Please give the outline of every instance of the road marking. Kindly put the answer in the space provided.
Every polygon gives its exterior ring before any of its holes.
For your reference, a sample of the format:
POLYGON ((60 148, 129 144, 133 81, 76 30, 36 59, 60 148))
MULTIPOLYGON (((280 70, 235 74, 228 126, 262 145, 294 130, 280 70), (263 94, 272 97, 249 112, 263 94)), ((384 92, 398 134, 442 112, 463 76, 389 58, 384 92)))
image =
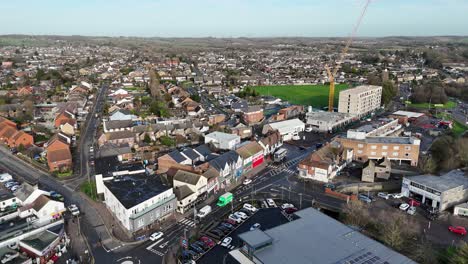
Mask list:
POLYGON ((165 248, 163 247, 167 246, 167 243, 168 245, 170 241, 166 241, 166 242, 160 245, 159 248, 165 248))
POLYGON ((155 246, 164 240, 164 238, 162 238, 158 240, 157 241, 146 248, 148 250, 150 250, 155 246))

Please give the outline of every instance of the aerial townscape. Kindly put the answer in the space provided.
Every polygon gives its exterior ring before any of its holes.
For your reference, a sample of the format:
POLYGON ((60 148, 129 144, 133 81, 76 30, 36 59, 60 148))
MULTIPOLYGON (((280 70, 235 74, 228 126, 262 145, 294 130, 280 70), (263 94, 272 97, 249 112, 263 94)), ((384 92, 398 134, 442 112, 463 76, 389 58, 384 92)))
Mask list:
POLYGON ((468 264, 468 4, 456 0, 434 1, 432 8, 425 6, 426 1, 380 1, 360 0, 351 6, 337 1, 281 3, 265 1, 242 2, 238 5, 200 0, 197 5, 178 0, 170 4, 165 1, 143 1, 138 8, 125 2, 83 1, 82 6, 56 1, 28 1, 29 7, 8 1, 1 3, 0 60, 0 263, 25 264, 80 263, 155 264, 400 264, 421 263, 468 264), (344 20, 336 23, 324 18, 336 11, 344 20), (322 21, 312 19, 312 9, 322 21), (424 6, 413 13, 415 6, 424 6))

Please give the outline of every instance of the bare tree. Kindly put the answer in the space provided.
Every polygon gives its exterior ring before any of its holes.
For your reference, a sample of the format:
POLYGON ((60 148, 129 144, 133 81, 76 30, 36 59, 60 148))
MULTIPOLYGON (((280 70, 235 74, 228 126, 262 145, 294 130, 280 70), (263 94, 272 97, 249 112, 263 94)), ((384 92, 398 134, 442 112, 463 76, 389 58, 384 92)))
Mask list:
POLYGON ((350 225, 361 227, 366 227, 369 223, 369 215, 368 211, 365 207, 362 202, 358 201, 351 201, 345 206, 344 210, 345 214, 345 222, 350 225))

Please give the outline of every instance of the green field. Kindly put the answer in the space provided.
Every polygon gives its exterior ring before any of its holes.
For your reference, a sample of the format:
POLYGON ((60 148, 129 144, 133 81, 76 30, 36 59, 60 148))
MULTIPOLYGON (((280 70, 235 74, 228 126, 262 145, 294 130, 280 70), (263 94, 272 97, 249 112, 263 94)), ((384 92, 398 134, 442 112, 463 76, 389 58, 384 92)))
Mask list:
MULTIPOLYGON (((320 108, 328 106, 329 85, 277 85, 273 86, 261 86, 251 87, 262 95, 269 95, 277 97, 283 100, 288 101, 293 104, 311 106, 315 108, 320 108)), ((347 88, 348 86, 344 84, 340 84, 335 86, 335 107, 337 107, 338 103, 339 92, 347 88)))
POLYGON ((448 102, 442 105, 425 103, 412 104, 411 102, 407 102, 408 106, 417 108, 421 108, 426 109, 431 108, 448 109, 456 107, 457 104, 456 103, 452 101, 448 101, 448 102))

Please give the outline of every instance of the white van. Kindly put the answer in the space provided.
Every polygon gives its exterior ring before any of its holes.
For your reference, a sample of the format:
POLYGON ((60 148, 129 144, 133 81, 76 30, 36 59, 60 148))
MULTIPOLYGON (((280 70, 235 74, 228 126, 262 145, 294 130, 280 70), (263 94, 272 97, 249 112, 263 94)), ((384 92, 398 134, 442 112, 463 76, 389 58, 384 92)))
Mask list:
POLYGON ((205 206, 199 210, 198 214, 197 212, 197 217, 202 218, 203 218, 207 215, 212 211, 212 209, 210 205, 207 205, 205 206))
POLYGON ((10 174, 6 173, 4 173, 0 175, 0 182, 4 183, 5 182, 13 180, 13 178, 10 174))

